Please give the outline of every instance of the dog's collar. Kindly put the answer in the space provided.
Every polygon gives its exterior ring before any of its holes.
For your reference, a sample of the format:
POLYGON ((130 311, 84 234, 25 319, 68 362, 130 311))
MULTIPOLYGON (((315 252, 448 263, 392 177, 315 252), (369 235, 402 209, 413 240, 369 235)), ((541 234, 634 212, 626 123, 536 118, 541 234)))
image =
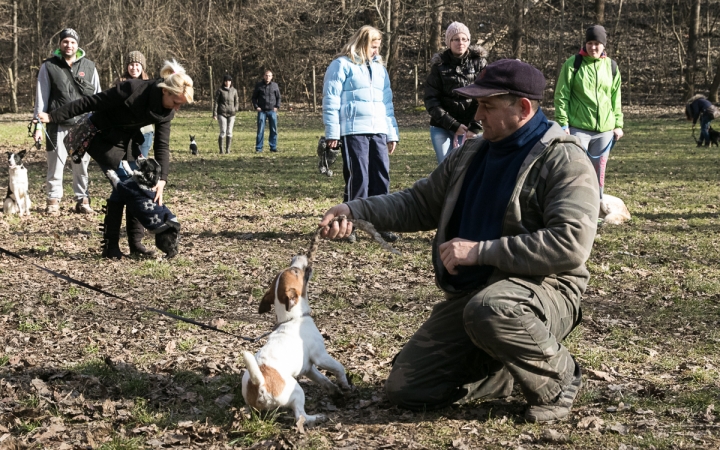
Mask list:
POLYGON ((303 316, 291 318, 282 322, 280 322, 276 323, 272 330, 273 333, 276 330, 282 325, 301 318, 306 317, 310 317, 310 313, 308 312, 301 315, 303 316))

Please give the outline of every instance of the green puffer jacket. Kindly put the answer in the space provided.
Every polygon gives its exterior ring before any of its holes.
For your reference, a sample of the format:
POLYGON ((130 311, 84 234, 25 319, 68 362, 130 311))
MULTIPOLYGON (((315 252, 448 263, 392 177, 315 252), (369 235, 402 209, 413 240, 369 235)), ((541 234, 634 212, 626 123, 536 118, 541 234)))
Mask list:
POLYGON ((598 59, 587 56, 583 56, 583 61, 577 73, 573 73, 575 56, 573 55, 564 63, 559 75, 555 91, 554 101, 555 107, 555 121, 562 126, 568 125, 572 127, 595 132, 604 132, 623 127, 623 116, 621 106, 621 75, 618 69, 614 80, 612 76, 611 59, 606 57, 598 59))
MULTIPOLYGON (((590 276, 585 264, 589 257, 596 232, 599 203, 599 188, 596 174, 577 138, 566 134, 555 122, 537 144, 533 147, 519 170, 516 185, 505 213, 501 239, 480 242, 478 264, 496 267, 487 284, 508 278, 521 277, 525 280, 531 279, 539 285, 544 282, 577 298, 585 291, 590 276)), ((450 154, 429 176, 416 182, 411 188, 390 194, 355 200, 347 203, 354 218, 371 221, 378 230, 413 232, 437 229, 433 247, 433 260, 436 282, 449 298, 463 293, 443 282, 446 270, 439 256, 439 245, 447 241, 447 227, 459 196, 467 169, 480 148, 486 142, 480 136, 468 141, 450 154)))

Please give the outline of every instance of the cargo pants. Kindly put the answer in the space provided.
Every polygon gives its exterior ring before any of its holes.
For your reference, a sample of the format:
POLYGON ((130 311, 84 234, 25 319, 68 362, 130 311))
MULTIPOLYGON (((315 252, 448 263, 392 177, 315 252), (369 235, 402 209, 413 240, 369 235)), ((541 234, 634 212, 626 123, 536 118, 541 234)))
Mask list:
POLYGON ((479 291, 445 300, 434 307, 430 317, 411 338, 396 357, 385 387, 389 400, 400 407, 413 410, 429 410, 442 408, 456 402, 463 403, 473 400, 498 398, 510 395, 514 382, 519 385, 530 405, 550 404, 573 379, 575 363, 566 347, 560 343, 581 319, 579 294, 554 281, 541 283, 521 278, 510 278, 489 285, 479 291))

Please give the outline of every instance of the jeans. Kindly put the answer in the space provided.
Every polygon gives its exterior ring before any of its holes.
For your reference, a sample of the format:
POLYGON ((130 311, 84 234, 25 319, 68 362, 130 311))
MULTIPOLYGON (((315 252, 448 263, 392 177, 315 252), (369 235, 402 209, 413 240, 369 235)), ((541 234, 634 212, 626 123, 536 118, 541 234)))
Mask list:
MULTIPOLYGON (((63 195, 63 171, 66 163, 70 163, 72 170, 72 186, 76 202, 89 197, 88 188, 89 179, 87 170, 90 163, 90 154, 85 153, 80 164, 75 164, 69 157, 63 141, 68 132, 68 127, 59 124, 56 139, 57 147, 52 151, 47 152, 47 161, 48 165, 47 176, 47 181, 45 185, 48 199, 61 199, 63 195)), ((52 143, 47 143, 48 148, 52 148, 52 143)))
POLYGON ((579 138, 588 155, 590 158, 597 175, 600 189, 600 198, 602 198, 607 161, 608 161, 610 151, 614 144, 614 131, 598 132, 589 131, 570 127, 570 134, 579 138))
POLYGON ((268 120, 270 129, 269 136, 270 151, 277 151, 277 112, 270 110, 272 111, 259 111, 257 118, 257 128, 256 151, 260 153, 263 149, 263 145, 265 125, 265 121, 268 120))
POLYGON ((148 157, 149 151, 153 141, 154 133, 152 130, 151 132, 143 134, 144 140, 143 144, 140 147, 140 151, 142 155, 146 158, 148 157))
MULTIPOLYGON (((236 116, 231 116, 227 117, 222 115, 217 115, 220 131, 219 138, 227 137, 233 137, 233 131, 235 119, 236 116)), ((260 135, 263 134, 259 132, 260 135)))
POLYGON ((704 144, 708 146, 710 145, 710 138, 709 134, 710 122, 714 119, 713 115, 707 112, 703 112, 700 117, 700 130, 699 143, 704 144))
MULTIPOLYGON (((449 152, 454 148, 452 145, 455 137, 455 133, 440 127, 430 126, 430 137, 436 156, 439 165, 443 161, 449 152)), ((465 136, 458 136, 458 146, 462 145, 465 136)))

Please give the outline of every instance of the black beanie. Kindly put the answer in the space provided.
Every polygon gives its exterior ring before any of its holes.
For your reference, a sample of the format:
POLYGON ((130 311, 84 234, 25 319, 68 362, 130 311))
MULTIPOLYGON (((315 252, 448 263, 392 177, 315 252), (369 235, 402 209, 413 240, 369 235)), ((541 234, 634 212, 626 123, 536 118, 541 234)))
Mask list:
POLYGON ((596 41, 606 46, 607 44, 607 38, 606 31, 603 26, 599 25, 594 25, 586 30, 586 35, 585 42, 592 41, 596 41))
POLYGON ((223 78, 223 82, 228 81, 232 81, 232 78, 230 74, 225 74, 223 78))
POLYGON ((79 36, 77 32, 73 29, 71 28, 66 28, 61 31, 59 36, 59 40, 61 41, 66 38, 68 37, 73 38, 79 45, 79 36))

